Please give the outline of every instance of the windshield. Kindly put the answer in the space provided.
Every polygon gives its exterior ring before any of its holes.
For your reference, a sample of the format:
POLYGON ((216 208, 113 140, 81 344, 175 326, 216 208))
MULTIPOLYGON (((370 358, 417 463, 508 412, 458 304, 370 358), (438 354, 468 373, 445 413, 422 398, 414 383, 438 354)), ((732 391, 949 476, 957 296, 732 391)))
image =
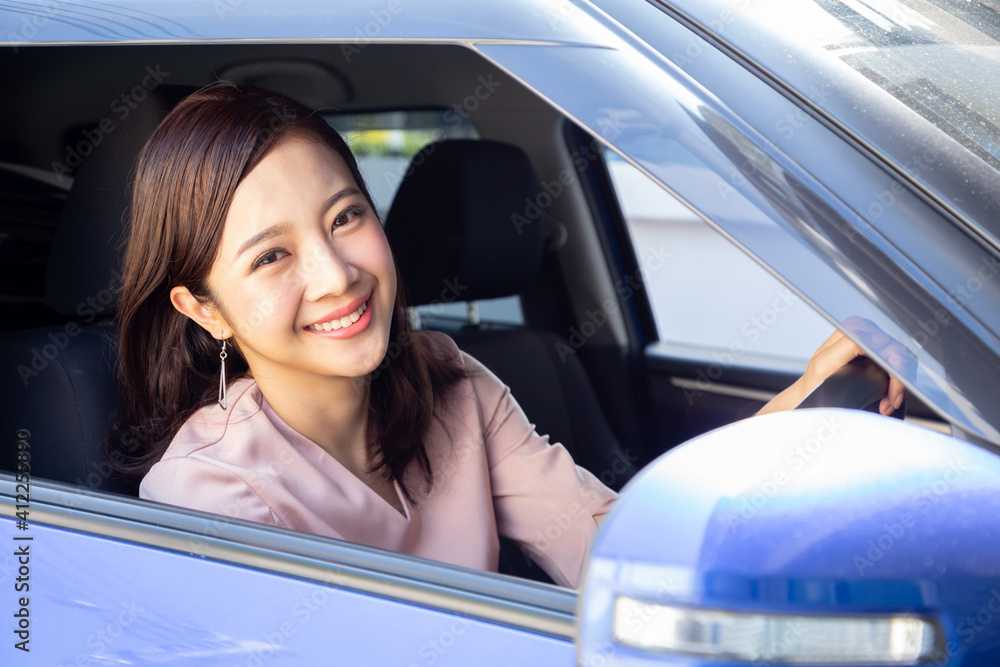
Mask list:
POLYGON ((1000 101, 1000 17, 994 8, 980 2, 964 0, 867 0, 818 0, 814 3, 765 2, 760 9, 786 34, 797 34, 801 40, 823 48, 950 136, 996 169, 1000 169, 1000 129, 997 124, 1000 101))
POLYGON ((996 253, 1000 248, 1000 18, 997 8, 976 0, 705 0, 704 2, 672 2, 761 69, 880 154, 950 212, 970 233, 996 253))

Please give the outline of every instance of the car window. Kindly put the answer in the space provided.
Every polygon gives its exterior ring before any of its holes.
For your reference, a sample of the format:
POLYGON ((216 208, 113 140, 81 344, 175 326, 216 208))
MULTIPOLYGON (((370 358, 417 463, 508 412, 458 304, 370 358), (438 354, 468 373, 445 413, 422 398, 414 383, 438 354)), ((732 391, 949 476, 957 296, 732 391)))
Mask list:
POLYGON ((325 118, 344 138, 354 153, 380 216, 384 219, 413 157, 425 146, 436 141, 451 139, 478 139, 479 135, 471 123, 453 111, 433 109, 429 110, 401 110, 360 113, 328 113, 325 118))
MULTIPOLYGON (((380 216, 384 220, 413 157, 427 144, 448 139, 479 139, 474 125, 453 109, 400 110, 363 113, 327 114, 325 119, 342 134, 354 153, 380 216)), ((469 303, 457 300, 458 291, 452 295, 445 289, 439 302, 421 305, 411 309, 411 322, 418 327, 454 330, 467 323, 484 322, 499 325, 520 325, 524 322, 519 296, 512 296, 469 303)))
POLYGON ((606 149, 606 160, 646 286, 660 341, 710 350, 717 350, 805 361, 834 329, 825 319, 741 250, 651 179, 612 151, 606 149))

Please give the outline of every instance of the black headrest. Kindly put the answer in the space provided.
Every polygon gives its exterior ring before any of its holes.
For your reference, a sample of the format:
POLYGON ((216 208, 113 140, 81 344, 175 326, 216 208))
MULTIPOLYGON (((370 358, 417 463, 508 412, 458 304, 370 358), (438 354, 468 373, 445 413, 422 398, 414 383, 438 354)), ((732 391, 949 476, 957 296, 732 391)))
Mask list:
POLYGON ((111 315, 117 302, 121 262, 120 248, 126 226, 125 216, 129 205, 132 171, 137 157, 147 139, 176 102, 194 88, 174 86, 160 86, 152 89, 140 102, 132 95, 129 108, 122 104, 117 112, 103 119, 92 128, 84 132, 72 148, 75 155, 86 155, 79 167, 57 226, 47 267, 45 286, 48 301, 55 310, 65 316, 92 318, 97 315, 111 315))
POLYGON ((544 227, 538 212, 539 183, 527 155, 517 146, 489 140, 449 140, 427 145, 415 157, 396 195, 386 220, 387 233, 398 261, 409 305, 419 305, 442 301, 470 301, 514 295, 525 290, 538 272, 544 245, 544 227))

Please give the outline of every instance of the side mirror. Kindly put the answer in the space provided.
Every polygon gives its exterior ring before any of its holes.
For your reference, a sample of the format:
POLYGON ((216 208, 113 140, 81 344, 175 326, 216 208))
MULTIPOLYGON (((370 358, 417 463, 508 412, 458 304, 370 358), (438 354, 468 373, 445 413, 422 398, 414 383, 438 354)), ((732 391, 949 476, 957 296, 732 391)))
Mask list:
POLYGON ((705 434, 663 455, 629 483, 595 539, 580 595, 578 661, 583 666, 672 664, 707 665, 1000 665, 1000 456, 963 440, 861 411, 816 409, 754 417, 705 434))

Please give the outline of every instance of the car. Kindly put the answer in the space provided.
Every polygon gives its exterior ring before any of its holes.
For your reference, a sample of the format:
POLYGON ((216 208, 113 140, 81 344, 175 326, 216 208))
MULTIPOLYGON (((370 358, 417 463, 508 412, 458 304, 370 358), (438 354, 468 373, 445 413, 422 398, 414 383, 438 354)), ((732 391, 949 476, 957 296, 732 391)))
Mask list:
MULTIPOLYGON (((1000 122, 996 121, 1000 20, 986 3, 950 0, 853 2, 750 0, 528 0, 470 5, 452 0, 348 2, 217 0, 211 3, 37 2, 0 5, 0 75, 8 92, 0 138, 0 393, 1 591, 8 627, 2 664, 263 664, 542 665, 895 664, 994 665, 1000 652, 1000 548, 996 490, 1000 477, 1000 122), (412 326, 445 331, 507 382, 532 422, 622 496, 593 544, 581 592, 554 586, 514 544, 505 544, 495 574, 141 500, 113 474, 101 448, 116 400, 114 311, 131 170, 144 140, 178 98, 219 78, 275 89, 314 107, 347 138, 358 157, 404 274, 412 326), (868 353, 809 396, 809 409, 747 418, 805 370, 809 354, 837 327, 868 353), (888 372, 906 386, 905 421, 873 414, 888 372), (513 156, 498 173, 495 150, 513 156), (424 202, 449 202, 429 214, 424 202)), ((550 518, 553 536, 574 519, 568 507, 550 518)))

